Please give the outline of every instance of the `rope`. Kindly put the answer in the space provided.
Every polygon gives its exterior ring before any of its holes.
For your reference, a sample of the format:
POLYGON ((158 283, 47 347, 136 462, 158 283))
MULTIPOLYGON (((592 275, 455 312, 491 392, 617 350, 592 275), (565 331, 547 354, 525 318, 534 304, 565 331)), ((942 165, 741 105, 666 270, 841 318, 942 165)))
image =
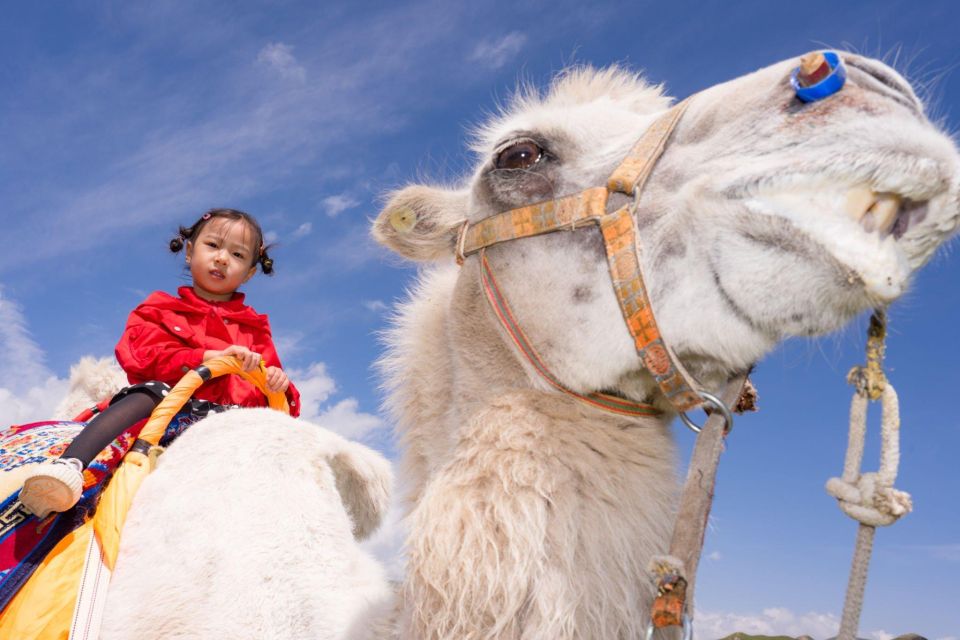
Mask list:
POLYGON ((842 478, 830 478, 826 485, 827 492, 838 500, 838 505, 845 514, 859 522, 856 545, 845 600, 838 640, 856 640, 870 558, 876 526, 889 526, 912 509, 910 494, 894 488, 899 461, 899 404, 896 392, 882 372, 882 359, 884 354, 885 322, 882 312, 877 311, 871 319, 871 326, 868 332, 867 366, 851 369, 847 380, 857 388, 851 403, 848 445, 842 478), (882 405, 880 466, 877 472, 861 473, 866 427, 868 401, 880 399, 882 405))

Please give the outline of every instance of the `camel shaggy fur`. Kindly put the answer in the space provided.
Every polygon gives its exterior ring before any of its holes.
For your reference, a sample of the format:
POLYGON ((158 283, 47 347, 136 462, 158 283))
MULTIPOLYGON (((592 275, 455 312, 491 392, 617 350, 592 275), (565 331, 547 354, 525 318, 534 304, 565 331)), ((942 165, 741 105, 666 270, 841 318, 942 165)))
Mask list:
MULTIPOLYGON (((399 622, 403 639, 620 639, 643 637, 654 589, 646 568, 652 555, 665 552, 677 496, 674 447, 669 430, 674 414, 641 364, 613 292, 599 232, 591 226, 498 244, 485 251, 513 314, 544 363, 567 388, 579 393, 604 391, 661 406, 662 418, 632 418, 609 414, 556 391, 543 381, 506 335, 482 292, 478 256, 452 262, 459 228, 499 212, 603 185, 639 136, 671 103, 658 88, 621 69, 576 68, 560 75, 543 95, 529 90, 475 134, 476 169, 461 189, 412 185, 394 192, 372 228, 377 240, 405 258, 428 264, 399 309, 382 364, 390 407, 404 448, 403 470, 409 481, 409 554, 399 622)), ((640 259, 663 338, 705 390, 716 391, 731 375, 745 371, 784 338, 829 333, 871 307, 889 304, 905 291, 913 274, 960 224, 960 159, 952 141, 929 122, 910 84, 883 63, 844 53, 849 79, 839 94, 815 103, 798 102, 788 80, 796 58, 701 92, 692 101, 642 194, 636 218, 640 259)), ((608 212, 625 203, 626 197, 612 196, 608 212)))
MULTIPOLYGON (((241 409, 214 415, 192 426, 173 443, 159 459, 157 469, 146 478, 130 509, 108 595, 100 638, 104 640, 197 638, 362 640, 385 637, 394 605, 393 592, 380 565, 358 545, 378 528, 388 506, 392 483, 391 466, 380 454, 319 427, 268 409, 241 409), (294 564, 305 570, 291 573, 294 564)), ((84 358, 71 369, 71 387, 57 411, 64 419, 117 392, 127 381, 113 359, 84 358)))
POLYGON ((304 638, 359 640, 376 637, 375 621, 389 617, 394 597, 380 565, 357 544, 376 529, 388 505, 392 477, 389 464, 381 455, 319 427, 267 409, 240 409, 209 417, 182 434, 161 457, 157 469, 144 481, 126 522, 116 570, 112 578, 101 636, 102 640, 135 638, 223 638, 274 639, 304 638))

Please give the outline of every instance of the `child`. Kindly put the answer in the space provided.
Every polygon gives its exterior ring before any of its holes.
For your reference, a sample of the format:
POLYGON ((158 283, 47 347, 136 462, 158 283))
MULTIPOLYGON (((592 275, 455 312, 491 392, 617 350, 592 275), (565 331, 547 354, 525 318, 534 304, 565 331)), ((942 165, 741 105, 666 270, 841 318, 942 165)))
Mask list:
MULTIPOLYGON (((170 250, 175 253, 185 248, 186 262, 192 276, 192 286, 178 288, 179 298, 155 291, 131 313, 116 350, 117 359, 133 386, 125 388, 112 399, 109 406, 91 420, 57 460, 40 465, 25 481, 19 501, 41 519, 52 511, 64 512, 78 502, 83 486, 82 470, 111 442, 128 428, 146 419, 165 394, 187 371, 216 356, 233 355, 239 358, 245 370, 258 368, 261 358, 266 364, 268 389, 286 392, 292 416, 299 416, 299 393, 284 373, 272 341, 268 319, 244 303, 244 295, 236 290, 254 275, 258 265, 267 276, 274 270, 259 225, 251 215, 234 209, 212 209, 189 227, 180 227, 178 236, 170 241, 170 250)), ((234 406, 255 407, 268 405, 264 394, 239 376, 225 376, 203 383, 185 408, 190 414, 190 422, 234 406)))

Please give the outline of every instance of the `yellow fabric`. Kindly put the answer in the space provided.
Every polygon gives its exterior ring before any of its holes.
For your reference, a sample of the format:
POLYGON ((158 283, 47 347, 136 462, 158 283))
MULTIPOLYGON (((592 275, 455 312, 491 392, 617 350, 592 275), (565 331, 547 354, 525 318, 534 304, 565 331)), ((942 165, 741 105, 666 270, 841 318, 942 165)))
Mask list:
POLYGON ((68 638, 79 582, 92 529, 90 520, 82 526, 64 537, 53 549, 0 615, 0 638, 15 640, 59 640, 68 638))
MULTIPOLYGON (((127 454, 103 493, 94 516, 58 543, 0 615, 0 639, 60 640, 68 638, 79 583, 91 535, 96 535, 101 545, 106 565, 113 571, 119 548, 121 531, 132 500, 142 482, 152 469, 147 457, 140 453, 132 451, 127 454)), ((204 381, 194 370, 184 376, 155 409, 139 437, 157 446, 168 423, 204 381)), ((252 372, 243 371, 235 357, 228 356, 204 362, 214 377, 230 373, 239 375, 257 386, 267 397, 270 408, 289 413, 285 393, 267 391, 265 365, 261 362, 259 369, 252 372)))

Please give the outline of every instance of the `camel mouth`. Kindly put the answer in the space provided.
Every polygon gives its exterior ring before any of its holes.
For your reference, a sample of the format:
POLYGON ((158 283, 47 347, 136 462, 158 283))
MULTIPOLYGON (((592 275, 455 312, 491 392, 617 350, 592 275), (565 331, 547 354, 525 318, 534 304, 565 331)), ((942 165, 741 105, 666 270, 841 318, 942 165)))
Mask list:
POLYGON ((866 292, 879 301, 890 302, 902 295, 908 284, 913 270, 908 249, 901 240, 927 218, 929 200, 909 197, 892 190, 876 189, 865 183, 858 183, 851 187, 819 185, 816 189, 792 189, 760 194, 744 200, 745 205, 752 213, 779 217, 788 220, 790 226, 822 247, 856 277, 851 280, 861 282, 866 292))
POLYGON ((891 234, 895 240, 900 240, 909 229, 917 225, 925 219, 928 207, 928 201, 919 201, 908 198, 896 193, 874 191, 867 185, 860 185, 850 189, 846 194, 843 210, 853 221, 857 222, 866 233, 877 233, 881 239, 891 234))

